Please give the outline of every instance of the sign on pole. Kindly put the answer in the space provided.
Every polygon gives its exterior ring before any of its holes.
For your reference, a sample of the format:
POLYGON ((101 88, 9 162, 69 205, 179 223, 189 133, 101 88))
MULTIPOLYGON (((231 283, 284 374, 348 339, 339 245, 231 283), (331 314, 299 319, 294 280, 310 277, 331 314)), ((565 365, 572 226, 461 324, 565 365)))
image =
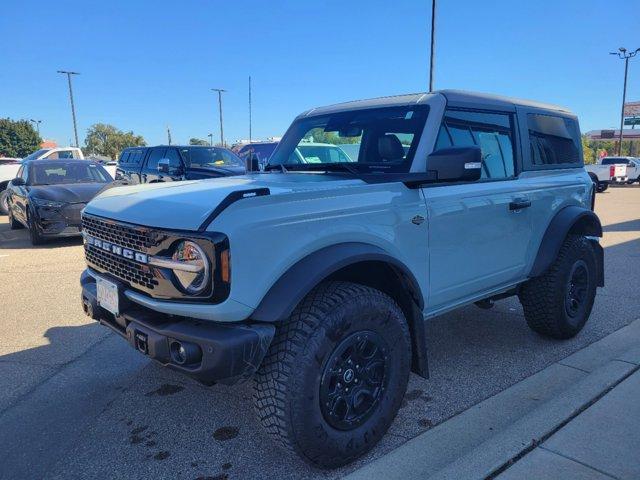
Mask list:
POLYGON ((640 101, 637 101, 633 102, 626 102, 624 105, 624 111, 623 115, 626 117, 640 117, 640 101))

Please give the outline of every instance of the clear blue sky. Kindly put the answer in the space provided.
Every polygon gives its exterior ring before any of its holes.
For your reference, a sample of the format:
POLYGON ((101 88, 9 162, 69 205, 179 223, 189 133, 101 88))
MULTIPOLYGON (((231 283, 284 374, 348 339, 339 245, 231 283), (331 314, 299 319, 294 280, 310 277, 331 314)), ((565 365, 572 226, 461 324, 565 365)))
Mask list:
MULTIPOLYGON (((166 125, 171 126, 174 143, 219 132, 216 97, 208 88, 219 87, 229 90, 224 98, 225 136, 228 141, 248 137, 247 77, 253 75, 254 138, 281 135, 296 114, 311 107, 349 100, 426 90, 428 71, 428 29, 430 21, 430 1, 388 0, 282 0, 82 1, 6 0, 0 9, 0 117, 42 119, 42 135, 64 144, 73 136, 66 81, 56 70, 71 69, 82 73, 73 80, 81 143, 90 124, 102 121, 143 135, 150 144, 166 142, 166 125)), ((617 126, 619 115, 624 62, 607 54, 618 47, 640 48, 640 0, 569 0, 505 1, 439 0, 435 87, 484 91, 567 105, 579 115, 583 131, 617 126)), ((640 55, 630 62, 628 100, 640 100, 640 55)))

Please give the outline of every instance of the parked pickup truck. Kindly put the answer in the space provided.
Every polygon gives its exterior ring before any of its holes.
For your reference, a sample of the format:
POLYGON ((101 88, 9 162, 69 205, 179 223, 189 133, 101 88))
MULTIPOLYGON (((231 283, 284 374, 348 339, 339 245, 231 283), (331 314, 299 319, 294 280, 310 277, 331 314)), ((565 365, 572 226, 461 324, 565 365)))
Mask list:
POLYGON ((83 211, 84 248, 87 266, 80 279, 82 308, 90 316, 113 330, 143 355, 206 384, 229 384, 254 378, 254 405, 263 428, 278 444, 324 469, 349 463, 372 448, 387 431, 403 401, 410 372, 428 375, 425 320, 471 303, 487 309, 498 299, 518 295, 529 327, 540 335, 563 340, 578 335, 591 313, 597 287, 604 285, 602 226, 593 210, 594 184, 584 169, 578 119, 565 108, 523 100, 448 90, 352 102, 313 109, 297 117, 273 153, 264 171, 212 180, 113 188, 97 196, 83 211), (359 144, 357 157, 340 160, 314 155, 311 161, 295 152, 323 136, 334 143, 359 144))
MULTIPOLYGON (((0 165, 0 212, 4 213, 8 213, 7 187, 10 181, 16 177, 23 162, 33 160, 81 159, 85 158, 81 149, 76 147, 57 147, 55 148, 47 148, 38 150, 32 153, 23 159, 19 161, 0 165)), ((115 168, 111 167, 104 167, 112 177, 115 175, 115 168)))
POLYGON ((640 159, 635 157, 605 157, 601 160, 601 164, 606 165, 615 165, 616 171, 615 175, 613 177, 613 181, 620 183, 626 183, 631 184, 635 182, 640 182, 640 159))
POLYGON ((243 174, 245 173, 245 167, 242 160, 230 150, 224 148, 204 146, 156 146, 152 147, 137 147, 127 148, 122 151, 117 164, 115 179, 128 184, 153 183, 212 178, 243 174))
MULTIPOLYGON (((616 165, 590 164, 585 166, 585 169, 596 186, 596 192, 602 192, 606 191, 616 174, 616 165)), ((624 172, 624 168, 621 166, 617 168, 619 174, 624 172)))

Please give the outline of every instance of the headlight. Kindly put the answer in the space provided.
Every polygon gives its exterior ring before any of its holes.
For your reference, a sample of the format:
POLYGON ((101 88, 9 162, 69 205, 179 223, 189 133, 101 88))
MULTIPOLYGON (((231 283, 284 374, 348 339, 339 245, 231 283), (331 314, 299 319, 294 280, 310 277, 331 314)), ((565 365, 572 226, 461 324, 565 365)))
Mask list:
POLYGON ((172 257, 172 262, 175 262, 174 274, 180 285, 186 293, 193 295, 201 293, 207 288, 210 280, 210 272, 209 263, 206 255, 202 248, 194 242, 185 240, 180 242, 177 246, 172 257))
POLYGON ((35 197, 32 197, 32 202, 36 204, 36 205, 40 207, 59 208, 63 207, 66 204, 63 202, 61 202, 44 199, 39 198, 35 197))

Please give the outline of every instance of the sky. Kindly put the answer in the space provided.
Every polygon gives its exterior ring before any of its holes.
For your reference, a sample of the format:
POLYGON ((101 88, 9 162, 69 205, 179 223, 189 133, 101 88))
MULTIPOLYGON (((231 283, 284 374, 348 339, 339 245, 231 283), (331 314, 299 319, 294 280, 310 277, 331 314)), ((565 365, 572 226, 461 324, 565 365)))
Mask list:
MULTIPOLYGON (((67 0, 4 0, 0 1, 0 117, 41 120, 41 135, 65 145, 72 141, 73 130, 66 78, 56 70, 73 70, 81 73, 72 80, 81 145, 91 124, 102 122, 143 135, 148 144, 167 143, 166 128, 170 126, 173 143, 186 143, 192 137, 220 139, 217 95, 210 88, 223 88, 224 128, 226 142, 249 138, 248 77, 253 77, 253 139, 282 135, 296 114, 313 107, 357 99, 425 91, 428 87, 430 0, 173 0, 108 0, 99 2, 67 0)), ((624 62, 608 53, 622 46, 634 50, 640 47, 640 0, 437 0, 435 89, 452 88, 501 94, 569 106, 580 118, 582 131, 617 127, 620 115, 624 62)), ((630 62, 627 101, 640 100, 640 54, 630 62)))

